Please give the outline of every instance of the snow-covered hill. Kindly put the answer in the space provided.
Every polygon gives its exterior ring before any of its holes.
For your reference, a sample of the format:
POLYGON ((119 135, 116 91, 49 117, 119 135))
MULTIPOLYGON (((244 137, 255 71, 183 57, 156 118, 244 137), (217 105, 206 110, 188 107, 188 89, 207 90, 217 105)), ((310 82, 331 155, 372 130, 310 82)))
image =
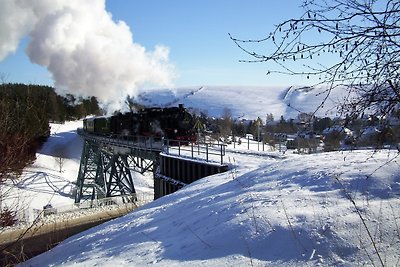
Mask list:
MULTIPOLYGON (((327 93, 324 88, 294 87, 266 87, 212 86, 201 86, 195 87, 153 90, 150 92, 140 94, 136 101, 149 106, 170 106, 182 103, 187 107, 198 111, 202 111, 211 116, 221 116, 224 112, 225 108, 229 109, 235 118, 255 119, 258 117, 264 119, 266 115, 272 113, 277 120, 282 116, 286 118, 296 118, 300 112, 314 112, 324 99, 327 93)), ((336 104, 343 98, 344 90, 336 89, 331 92, 323 107, 316 114, 321 117, 337 117, 337 113, 336 104)))
POLYGON ((133 266, 153 265, 160 266, 334 266, 380 265, 380 260, 373 246, 374 243, 383 262, 389 266, 398 265, 400 245, 400 188, 399 163, 395 153, 388 151, 375 152, 371 151, 338 152, 309 155, 290 154, 282 157, 271 157, 271 153, 242 153, 229 153, 231 163, 235 162, 235 167, 229 172, 204 178, 171 195, 161 198, 124 217, 111 221, 70 238, 50 251, 23 264, 23 266, 133 266), (355 209, 361 213, 367 228, 363 224, 355 209), (356 207, 349 201, 348 196, 354 198, 356 207), (373 241, 368 236, 367 227, 372 236, 373 241))

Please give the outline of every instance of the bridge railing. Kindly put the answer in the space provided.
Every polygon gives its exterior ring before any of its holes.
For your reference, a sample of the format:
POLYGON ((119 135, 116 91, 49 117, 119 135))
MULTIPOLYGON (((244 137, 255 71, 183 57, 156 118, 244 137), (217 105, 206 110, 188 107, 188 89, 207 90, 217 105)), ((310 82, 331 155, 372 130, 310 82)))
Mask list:
POLYGON ((87 132, 80 128, 77 130, 78 134, 89 140, 119 147, 131 148, 156 152, 160 152, 162 151, 167 154, 175 154, 173 155, 188 157, 193 159, 202 160, 209 162, 218 162, 222 165, 224 162, 225 151, 226 145, 221 143, 192 142, 185 140, 181 140, 165 139, 161 137, 143 136, 117 136, 95 135, 87 132))
POLYGON ((224 158, 226 150, 226 144, 207 143, 203 143, 199 142, 195 143, 181 140, 176 140, 164 139, 164 143, 162 152, 166 154, 187 157, 192 159, 201 160, 208 162, 219 162, 222 166, 224 163, 224 158))
POLYGON ((90 140, 96 142, 104 143, 120 147, 131 148, 154 151, 161 151, 163 144, 163 137, 145 136, 136 136, 128 135, 124 136, 120 135, 113 136, 109 135, 95 135, 85 131, 81 128, 77 128, 77 133, 85 138, 90 140))

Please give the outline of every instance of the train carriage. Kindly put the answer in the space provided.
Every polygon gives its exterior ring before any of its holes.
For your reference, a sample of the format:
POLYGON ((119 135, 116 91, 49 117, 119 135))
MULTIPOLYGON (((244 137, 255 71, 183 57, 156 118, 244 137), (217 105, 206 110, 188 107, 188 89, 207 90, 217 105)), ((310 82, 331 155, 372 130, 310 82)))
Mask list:
POLYGON ((93 133, 100 134, 104 135, 109 133, 109 127, 110 129, 109 122, 109 118, 105 117, 90 117, 92 118, 88 118, 84 119, 83 124, 83 129, 88 132, 93 133))

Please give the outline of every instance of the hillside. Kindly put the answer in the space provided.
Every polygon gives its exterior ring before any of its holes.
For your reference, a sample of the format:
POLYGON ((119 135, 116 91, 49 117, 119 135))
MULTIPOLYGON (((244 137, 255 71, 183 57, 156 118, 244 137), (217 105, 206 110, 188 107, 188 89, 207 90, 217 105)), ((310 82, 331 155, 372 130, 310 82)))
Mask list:
POLYGON ((284 156, 275 151, 266 152, 248 151, 244 146, 236 150, 229 148, 227 158, 232 167, 229 172, 204 178, 171 195, 159 199, 125 216, 91 229, 68 239, 50 251, 25 262, 20 266, 141 266, 145 265, 170 266, 296 266, 335 265, 346 266, 379 264, 380 260, 373 246, 374 242, 382 260, 386 265, 395 265, 399 261, 400 237, 399 221, 400 203, 400 183, 398 154, 393 151, 385 150, 377 152, 367 150, 346 152, 337 152, 308 155, 298 155, 287 152, 284 156), (355 200, 356 207, 347 199, 349 195, 355 200), (368 236, 367 229, 372 233, 373 243, 368 236), (356 208, 360 213, 367 227, 361 221, 356 208))
MULTIPOLYGON (((136 101, 142 104, 150 106, 167 106, 176 105, 181 102, 188 108, 198 111, 202 111, 211 116, 222 116, 226 107, 230 110, 234 118, 256 119, 257 117, 264 118, 267 114, 272 113, 277 120, 282 116, 286 118, 296 118, 300 112, 314 112, 326 96, 325 89, 321 88, 297 87, 250 87, 228 86, 201 86, 194 87, 154 90, 140 94, 136 101)), ((321 117, 334 117, 338 116, 335 106, 343 97, 344 91, 337 89, 330 94, 325 104, 316 114, 321 117)))
MULTIPOLYGON (((75 184, 77 179, 83 143, 81 138, 77 134, 77 128, 82 126, 82 121, 73 121, 62 124, 57 124, 51 123, 51 134, 47 141, 36 154, 36 159, 34 163, 23 171, 21 175, 16 179, 7 181, 2 187, 3 207, 8 207, 14 210, 18 210, 20 214, 18 216, 22 221, 32 222, 36 217, 37 213, 41 211, 45 205, 50 204, 55 208, 66 209, 73 206, 74 200, 74 196, 75 184)), ((146 195, 153 196, 152 179, 151 174, 142 175, 133 173, 136 182, 135 187, 138 192, 146 195)))

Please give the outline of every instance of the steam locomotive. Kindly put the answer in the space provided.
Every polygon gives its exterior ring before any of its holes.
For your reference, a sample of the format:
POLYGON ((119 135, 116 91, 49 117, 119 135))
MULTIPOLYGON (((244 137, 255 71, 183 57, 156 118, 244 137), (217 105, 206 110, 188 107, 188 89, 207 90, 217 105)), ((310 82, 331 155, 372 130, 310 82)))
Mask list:
POLYGON ((83 130, 89 133, 113 137, 121 137, 127 139, 133 138, 136 136, 163 137, 167 139, 188 141, 190 142, 195 141, 194 120, 191 114, 180 104, 179 107, 159 108, 145 108, 136 113, 131 112, 118 114, 110 117, 99 117, 87 118, 83 120, 83 130))

